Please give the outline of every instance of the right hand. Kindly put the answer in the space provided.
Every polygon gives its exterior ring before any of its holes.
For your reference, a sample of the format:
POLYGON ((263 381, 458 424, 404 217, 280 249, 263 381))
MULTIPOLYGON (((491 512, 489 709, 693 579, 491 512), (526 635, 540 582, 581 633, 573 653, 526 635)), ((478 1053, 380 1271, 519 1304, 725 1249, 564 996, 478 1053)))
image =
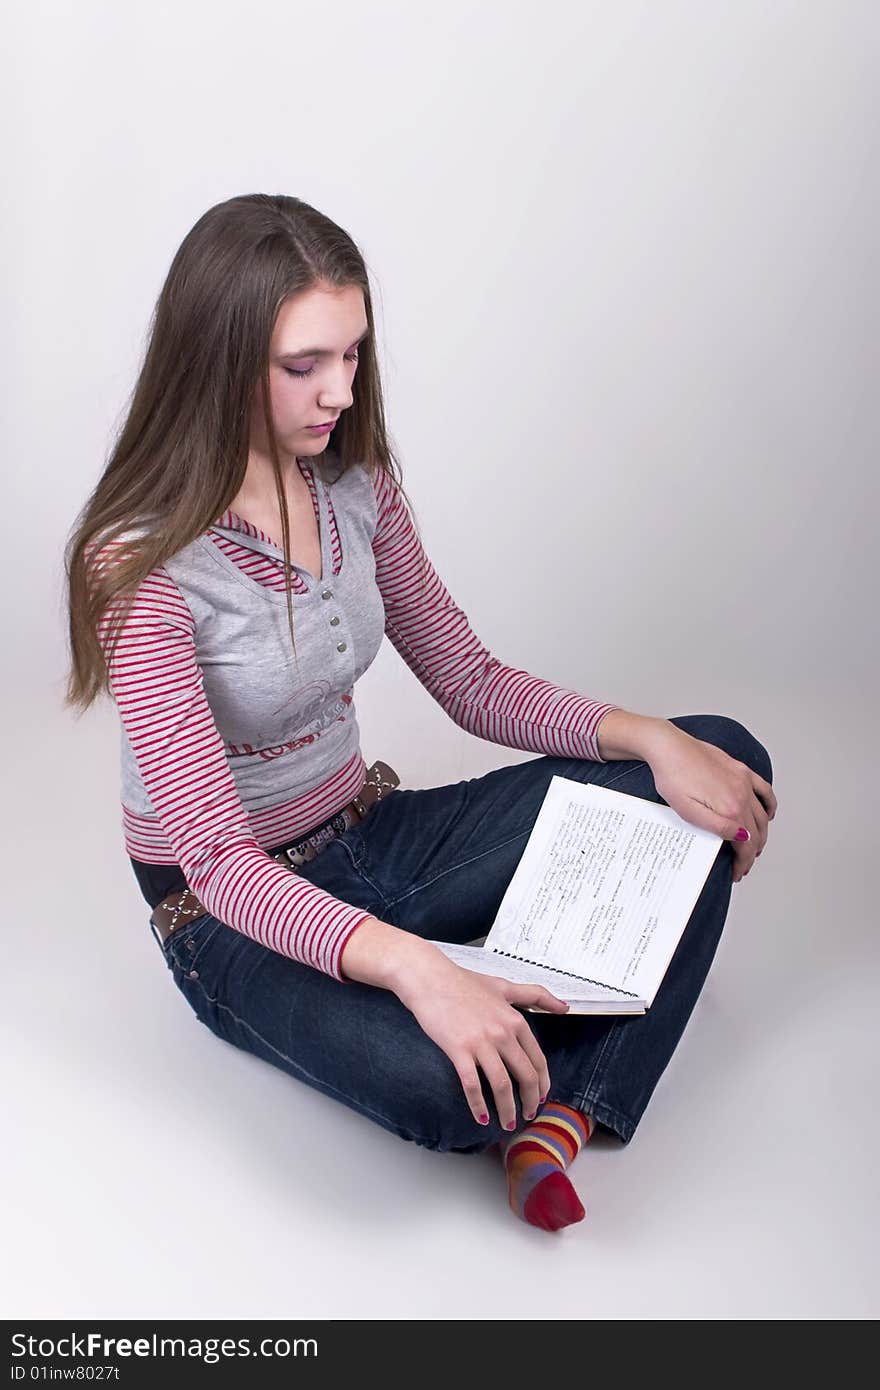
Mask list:
POLYGON ((553 1013, 565 1013, 570 1006, 541 986, 514 983, 499 977, 471 971, 456 964, 435 946, 428 961, 423 958, 417 973, 395 991, 423 1029, 450 1059, 461 1081, 468 1104, 476 1120, 488 1111, 477 1070, 478 1065, 490 1083, 502 1127, 516 1126, 516 1110, 511 1074, 519 1082, 523 1116, 531 1116, 551 1086, 548 1065, 526 1018, 515 1006, 534 1005, 553 1013))

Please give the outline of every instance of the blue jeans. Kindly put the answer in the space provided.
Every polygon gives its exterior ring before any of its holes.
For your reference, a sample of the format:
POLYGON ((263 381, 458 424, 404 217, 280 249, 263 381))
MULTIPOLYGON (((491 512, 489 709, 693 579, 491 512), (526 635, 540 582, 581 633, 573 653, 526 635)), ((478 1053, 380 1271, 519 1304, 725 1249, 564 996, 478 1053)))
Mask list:
MULTIPOLYGON (((406 1140, 439 1151, 479 1153, 504 1137, 490 1085, 480 1073, 491 1122, 483 1127, 474 1119, 451 1061, 392 991, 359 982, 344 982, 271 950, 206 914, 168 938, 163 951, 175 983, 200 1021, 220 1039, 263 1059, 406 1140)), ((395 789, 298 872, 334 896, 420 937, 467 943, 488 933, 554 774, 667 804, 656 791, 650 766, 642 760, 597 761, 543 756, 458 783, 421 790, 395 789)), ((654 1001, 646 1014, 632 1017, 525 1015, 545 1055, 551 1079, 550 1098, 583 1110, 627 1144, 686 1026, 713 959, 727 913, 732 885, 733 848, 724 840, 654 1001)), ((773 770, 767 751, 743 725, 724 715, 687 715, 670 721, 694 736, 719 746, 770 782, 773 770)), ((514 1079, 518 1129, 524 1122, 518 1085, 514 1079)))

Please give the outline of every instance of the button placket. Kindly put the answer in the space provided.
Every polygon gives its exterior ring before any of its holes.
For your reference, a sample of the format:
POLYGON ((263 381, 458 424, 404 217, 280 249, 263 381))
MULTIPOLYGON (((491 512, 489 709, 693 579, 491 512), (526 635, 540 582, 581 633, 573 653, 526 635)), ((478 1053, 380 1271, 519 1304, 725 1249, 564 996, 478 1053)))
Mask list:
MULTIPOLYGON (((344 639, 336 644, 336 650, 343 654, 347 649, 347 642, 344 639)), ((328 588, 324 588, 321 593, 322 599, 326 600, 333 597, 333 591, 328 588)), ((334 615, 330 620, 330 626, 337 626, 341 620, 339 615, 334 615)))

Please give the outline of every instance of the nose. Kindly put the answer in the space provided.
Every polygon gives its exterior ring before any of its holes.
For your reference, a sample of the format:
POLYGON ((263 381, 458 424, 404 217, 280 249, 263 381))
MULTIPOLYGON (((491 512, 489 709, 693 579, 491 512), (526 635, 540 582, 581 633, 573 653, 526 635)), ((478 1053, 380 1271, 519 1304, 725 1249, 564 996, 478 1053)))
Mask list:
POLYGON ((349 408, 353 402, 353 393, 347 364, 343 364, 331 372, 324 382, 322 391, 319 396, 319 408, 336 412, 349 408))

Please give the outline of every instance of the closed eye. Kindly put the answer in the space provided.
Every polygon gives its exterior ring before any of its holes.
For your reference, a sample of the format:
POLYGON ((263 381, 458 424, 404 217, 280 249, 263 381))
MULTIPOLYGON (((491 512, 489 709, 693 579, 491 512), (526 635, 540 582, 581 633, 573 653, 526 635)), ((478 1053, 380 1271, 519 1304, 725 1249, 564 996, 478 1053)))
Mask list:
MULTIPOLYGON (((314 363, 309 369, 303 370, 298 370, 290 367, 284 366, 285 372, 296 377, 303 378, 312 374, 315 370, 314 363)), ((345 359, 357 363, 358 359, 358 354, 345 354, 345 359)))

